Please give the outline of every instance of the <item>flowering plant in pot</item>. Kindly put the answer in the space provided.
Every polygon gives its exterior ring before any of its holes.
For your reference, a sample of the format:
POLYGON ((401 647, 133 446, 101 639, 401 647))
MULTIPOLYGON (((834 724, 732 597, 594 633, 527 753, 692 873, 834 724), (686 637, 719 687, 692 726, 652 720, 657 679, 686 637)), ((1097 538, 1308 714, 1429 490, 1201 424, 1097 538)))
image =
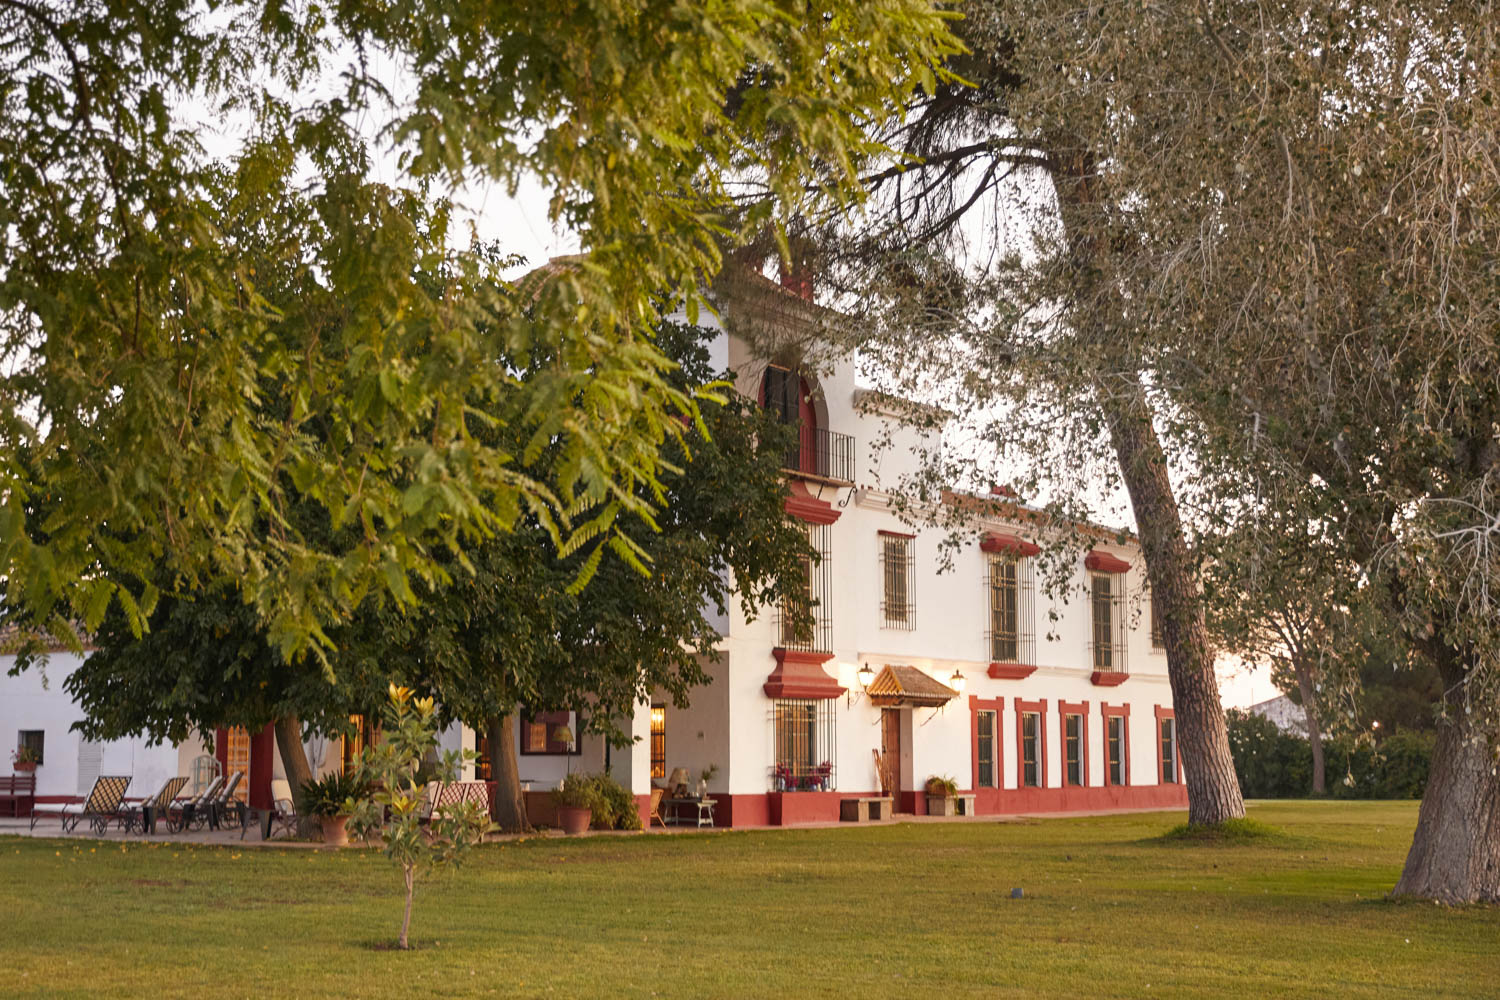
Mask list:
POLYGON ((367 794, 367 784, 351 772, 329 774, 320 779, 309 781, 303 784, 303 801, 308 814, 317 818, 321 824, 325 843, 337 847, 348 846, 346 825, 354 807, 354 801, 367 794))
POLYGON ((956 780, 951 777, 933 775, 926 781, 927 810, 930 815, 952 816, 956 814, 956 802, 959 792, 956 780))
POLYGON ((12 755, 13 770, 18 773, 34 771, 40 762, 38 753, 31 747, 22 746, 15 750, 12 755))
POLYGON ((579 834, 589 828, 595 803, 596 790, 593 782, 585 776, 569 774, 551 794, 552 801, 557 811, 560 825, 567 834, 579 834))

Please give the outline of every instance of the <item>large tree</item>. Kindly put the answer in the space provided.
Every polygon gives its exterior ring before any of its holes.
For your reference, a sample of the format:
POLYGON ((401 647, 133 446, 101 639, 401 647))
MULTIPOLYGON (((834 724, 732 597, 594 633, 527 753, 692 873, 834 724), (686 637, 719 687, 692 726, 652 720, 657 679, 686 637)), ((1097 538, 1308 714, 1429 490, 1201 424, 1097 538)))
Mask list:
MULTIPOLYGON (((1152 5, 993 4, 970 10, 975 51, 996 64, 992 127, 975 137, 940 131, 921 179, 974 155, 1045 172, 1051 197, 1032 202, 1051 223, 1016 257, 997 312, 1006 332, 1060 320, 1068 336, 1033 340, 1039 362, 1053 346, 1087 345, 1097 386, 1075 378, 1066 397, 1099 405, 1103 431, 1133 447, 1119 449, 1155 588, 1159 588, 1157 536, 1170 467, 1153 459, 1152 439, 1181 457, 1179 487, 1216 490, 1233 477, 1190 475, 1196 463, 1239 467, 1236 488, 1294 521, 1337 517, 1353 562, 1387 602, 1390 633, 1430 663, 1442 679, 1433 769, 1398 892, 1454 902, 1500 898, 1500 643, 1494 595, 1499 592, 1500 374, 1494 364, 1500 305, 1493 250, 1500 242, 1500 173, 1493 154, 1500 127, 1500 62, 1492 6, 1306 2, 1274 6, 1230 1, 1175 8, 1152 5), (1256 496, 1260 472, 1289 489, 1256 496), (1143 494, 1131 482, 1133 469, 1151 472, 1143 494)), ((980 372, 1018 352, 1013 337, 980 338, 980 372)))
MULTIPOLYGON (((228 583, 195 594, 163 597, 140 638, 118 608, 107 614, 93 637, 97 650, 66 682, 85 714, 82 730, 95 739, 138 734, 174 741, 221 726, 276 724, 277 743, 295 788, 310 775, 301 742, 304 730, 337 735, 353 714, 373 712, 392 681, 436 696, 444 721, 460 721, 490 737, 495 819, 507 829, 528 828, 514 754, 515 709, 578 709, 590 728, 624 747, 630 738, 617 724, 656 692, 683 704, 708 678, 701 664, 714 658, 721 637, 715 622, 735 600, 748 616, 798 590, 813 552, 804 533, 784 515, 783 459, 793 433, 765 410, 731 393, 704 399, 699 412, 704 426, 665 456, 673 470, 663 474, 664 493, 652 497, 656 529, 641 539, 642 555, 656 570, 645 576, 623 559, 603 560, 585 587, 574 587, 589 552, 554 558, 547 529, 536 517, 466 549, 443 570, 449 583, 423 591, 415 608, 369 598, 346 623, 330 630, 333 683, 315 665, 283 659, 260 618, 228 583)), ((657 341, 674 363, 672 383, 684 393, 709 388, 721 374, 711 370, 701 328, 664 324, 657 341)), ((561 449, 546 457, 565 460, 561 449)))
MULTIPOLYGON (((629 746, 629 734, 619 726, 656 692, 684 705, 695 687, 708 681, 702 665, 717 658, 720 621, 733 601, 752 619, 766 606, 801 593, 808 560, 816 558, 804 532, 784 514, 783 458, 793 437, 774 415, 732 392, 701 407, 706 434, 691 434, 670 458, 677 470, 664 475, 655 532, 639 539, 645 556, 658 570, 645 578, 622 560, 605 561, 583 589, 569 588, 582 555, 558 562, 539 558, 547 538, 537 523, 466 551, 473 573, 453 572, 454 584, 425 595, 414 611, 387 610, 380 628, 365 635, 379 645, 368 652, 396 663, 414 686, 437 697, 443 715, 487 733, 496 784, 495 819, 506 828, 527 827, 514 754, 515 711, 522 703, 530 710, 577 709, 593 730, 620 746, 629 746)), ((712 371, 699 327, 665 324, 658 341, 678 365, 672 377, 688 392, 732 376, 712 371)))
POLYGON ((375 590, 409 601, 412 583, 439 584, 434 555, 509 529, 524 507, 562 548, 609 544, 633 559, 628 513, 648 515, 661 470, 657 447, 679 433, 692 401, 673 392, 650 336, 664 306, 694 308, 721 261, 719 245, 785 215, 816 191, 855 200, 858 165, 874 147, 864 127, 891 114, 952 47, 943 14, 925 0, 691 4, 550 4, 360 0, 335 4, 7 0, 0 5, 0 504, 0 575, 13 582, 11 596, 64 633, 69 614, 93 629, 113 601, 139 629, 164 585, 192 589, 233 577, 284 652, 327 648, 326 628, 375 590), (495 183, 511 191, 529 177, 547 191, 549 219, 576 232, 590 261, 559 275, 523 304, 505 295, 485 257, 453 247, 448 209, 432 210, 433 193, 495 183), (478 401, 519 391, 530 405, 515 408, 527 446, 518 454, 479 439, 469 419, 478 401), (305 198, 274 244, 249 246, 227 236, 225 216, 279 202, 292 189, 305 198), (304 500, 321 505, 346 543, 330 550, 299 533, 289 505, 304 500), (270 257, 317 290, 310 308, 266 294, 262 265, 270 257), (766 181, 776 197, 747 218, 727 211, 729 181, 748 172, 766 181), (560 362, 522 387, 494 357, 525 352, 540 340, 560 362), (285 383, 291 406, 267 411, 257 390, 266 378, 285 383), (524 467, 543 443, 565 453, 541 478, 524 467), (38 498, 54 512, 44 524, 27 517, 38 498), (94 572, 103 554, 120 572, 94 572))

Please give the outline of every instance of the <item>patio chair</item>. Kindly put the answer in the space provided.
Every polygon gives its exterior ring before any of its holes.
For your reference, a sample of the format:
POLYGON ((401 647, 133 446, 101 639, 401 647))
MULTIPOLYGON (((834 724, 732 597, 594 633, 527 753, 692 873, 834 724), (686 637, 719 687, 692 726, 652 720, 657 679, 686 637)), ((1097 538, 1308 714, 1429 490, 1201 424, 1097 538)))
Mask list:
POLYGON ((654 821, 664 827, 667 825, 659 810, 665 792, 663 788, 652 787, 650 797, 650 809, 648 817, 648 827, 654 821))
POLYGON ((121 811, 121 825, 126 832, 132 832, 138 828, 141 833, 146 833, 146 819, 145 810, 150 807, 156 819, 166 815, 176 798, 188 781, 187 776, 177 776, 167 780, 156 794, 138 802, 125 804, 121 811))
POLYGON ((100 776, 83 803, 51 804, 40 804, 33 807, 30 827, 34 829, 39 818, 44 815, 60 815, 62 832, 66 833, 76 828, 80 821, 87 819, 94 830, 102 835, 110 821, 118 818, 124 794, 131 780, 130 776, 100 776))
POLYGON ((263 828, 263 839, 271 839, 279 830, 291 836, 297 836, 300 818, 296 812, 290 784, 288 780, 283 778, 276 778, 271 781, 271 789, 273 800, 273 807, 263 828))
POLYGON ((221 791, 210 803, 206 820, 209 826, 216 829, 222 826, 224 818, 231 810, 235 810, 243 828, 245 821, 244 804, 234 798, 235 792, 245 776, 244 771, 234 771, 221 791))
POLYGON ((195 796, 175 799, 169 806, 166 812, 168 832, 177 833, 189 827, 197 818, 205 814, 210 804, 224 784, 224 778, 216 776, 202 792, 195 796))

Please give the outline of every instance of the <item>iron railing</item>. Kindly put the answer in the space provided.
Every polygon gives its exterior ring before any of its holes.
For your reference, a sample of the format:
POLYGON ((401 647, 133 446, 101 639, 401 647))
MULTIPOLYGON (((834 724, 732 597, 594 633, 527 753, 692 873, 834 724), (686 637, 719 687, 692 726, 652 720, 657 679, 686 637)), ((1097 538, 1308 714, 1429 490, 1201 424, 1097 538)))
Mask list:
POLYGON ((819 428, 808 427, 804 424, 799 430, 798 441, 789 447, 783 462, 784 470, 833 481, 853 484, 855 479, 856 459, 856 444, 853 436, 819 428))
POLYGON ((776 700, 772 707, 773 741, 776 757, 770 776, 773 791, 830 791, 836 788, 836 714, 832 700, 788 700, 776 700))
POLYGON ((780 646, 788 650, 808 652, 831 652, 831 620, 828 611, 831 592, 831 565, 827 525, 806 524, 810 543, 819 556, 816 561, 809 559, 804 562, 806 587, 800 594, 782 601, 778 608, 776 627, 780 646))
POLYGON ((1036 659, 1034 625, 1034 592, 1032 562, 1030 558, 1019 558, 1003 553, 990 554, 988 562, 989 622, 986 639, 991 662, 1033 665, 1036 659))

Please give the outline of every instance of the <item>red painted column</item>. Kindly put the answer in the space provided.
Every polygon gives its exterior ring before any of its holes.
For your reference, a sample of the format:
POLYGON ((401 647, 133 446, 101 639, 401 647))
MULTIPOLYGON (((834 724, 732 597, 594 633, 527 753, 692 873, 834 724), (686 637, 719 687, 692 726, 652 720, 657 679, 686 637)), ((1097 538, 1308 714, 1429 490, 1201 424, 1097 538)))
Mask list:
POLYGON ((269 724, 251 737, 249 773, 249 805, 253 808, 264 809, 273 807, 271 785, 274 768, 275 738, 273 724, 269 724))

